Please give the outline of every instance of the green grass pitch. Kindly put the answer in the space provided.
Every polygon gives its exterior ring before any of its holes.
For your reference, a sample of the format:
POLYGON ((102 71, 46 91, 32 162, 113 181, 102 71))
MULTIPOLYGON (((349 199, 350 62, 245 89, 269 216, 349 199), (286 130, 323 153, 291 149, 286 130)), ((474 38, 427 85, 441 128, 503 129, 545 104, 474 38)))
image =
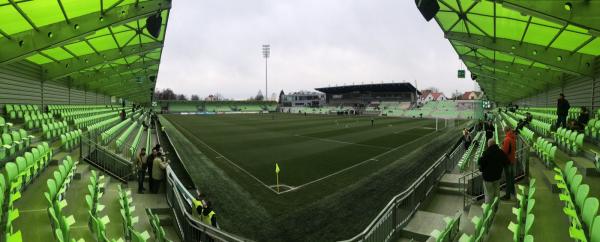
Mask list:
MULTIPOLYGON (((287 237, 282 230, 286 226, 294 227, 289 221, 302 216, 307 212, 334 202, 333 196, 360 190, 373 174, 380 173, 393 164, 408 162, 419 164, 414 161, 401 159, 407 154, 419 148, 436 137, 435 120, 421 119, 406 119, 375 117, 354 117, 329 115, 265 114, 233 114, 229 115, 164 115, 174 128, 170 135, 178 134, 188 140, 190 145, 176 145, 195 184, 212 198, 221 212, 221 224, 229 231, 236 232, 253 239, 262 240, 270 236, 292 240, 296 237, 306 239, 300 230, 287 237), (245 218, 265 225, 261 232, 250 232, 239 228, 247 225, 245 218), (276 186, 275 162, 280 166, 279 182, 286 185, 277 194, 276 186), (279 225, 267 226, 271 221, 279 225)), ((378 202, 385 205, 391 196, 378 202)), ((369 222, 370 218, 361 222, 364 227, 369 222)), ((403 177, 408 178, 419 174, 410 174, 403 177)), ((330 235, 319 235, 318 238, 325 238, 330 235)))

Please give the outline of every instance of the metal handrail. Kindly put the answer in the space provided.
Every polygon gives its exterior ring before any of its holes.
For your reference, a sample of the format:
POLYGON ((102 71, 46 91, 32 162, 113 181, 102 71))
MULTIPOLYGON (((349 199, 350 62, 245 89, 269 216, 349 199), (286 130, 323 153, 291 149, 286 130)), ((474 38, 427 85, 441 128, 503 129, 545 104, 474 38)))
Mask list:
MULTIPOLYGON (((438 167, 443 167, 444 171, 438 177, 434 177, 435 182, 426 189, 428 195, 439 179, 445 174, 447 166, 443 161, 450 161, 458 156, 455 154, 461 150, 455 148, 450 154, 445 153, 424 172, 422 176, 415 181, 405 190, 391 199, 388 203, 380 212, 363 231, 350 239, 341 241, 341 242, 360 241, 367 241, 372 234, 374 233, 378 226, 384 223, 386 219, 392 216, 393 211, 392 209, 398 206, 402 202, 408 198, 429 178, 438 167)), ((396 223, 393 227, 383 239, 387 241, 392 237, 397 229, 405 225, 418 209, 422 203, 418 200, 413 209, 400 221, 395 221, 396 223)))
POLYGON ((80 151, 81 159, 85 160, 90 164, 117 179, 122 182, 127 183, 129 178, 134 174, 133 169, 133 163, 116 154, 102 146, 96 143, 84 135, 81 138, 80 147, 80 151), (98 155, 101 151, 102 156, 111 158, 108 162, 104 160, 99 160, 98 155), (91 156, 93 151, 96 151, 96 160, 89 156, 91 156), (84 148, 88 151, 84 153, 84 148))
MULTIPOLYGON (((416 180, 407 188, 402 192, 393 197, 363 231, 352 238, 347 240, 343 240, 344 242, 355 241, 388 241, 393 237, 396 230, 406 225, 410 219, 416 212, 421 205, 422 201, 426 199, 431 193, 443 175, 455 165, 460 157, 458 154, 464 152, 463 146, 452 146, 451 152, 447 152, 442 155, 416 180), (414 203, 409 213, 401 217, 394 210, 407 200, 414 203), (383 227, 388 228, 389 220, 392 220, 392 228, 383 235, 383 237, 375 233, 378 228, 383 227), (419 201, 414 201, 413 196, 419 192, 424 192, 425 197, 419 201), (428 187, 422 187, 423 184, 428 187)), ((209 238, 216 241, 232 241, 241 242, 250 240, 237 236, 233 235, 214 227, 204 224, 193 216, 190 212, 192 209, 192 200, 194 197, 184 186, 171 168, 167 166, 167 201, 174 213, 178 232, 183 241, 200 241, 200 238, 209 238)), ((167 142, 171 142, 171 138, 166 131, 167 142)), ((178 150, 174 149, 176 156, 181 160, 178 150)))
MULTIPOLYGON (((230 234, 220 229, 205 224, 200 221, 189 212, 193 209, 192 202, 194 196, 188 191, 169 165, 166 170, 167 184, 167 189, 166 193, 167 201, 173 211, 177 227, 177 230, 182 241, 200 241, 200 238, 209 238, 218 241, 232 241, 236 242, 251 241, 251 240, 230 234)), ((181 157, 176 149, 173 149, 176 156, 181 162, 181 157)), ((167 131, 166 133, 167 141, 171 143, 171 139, 167 131)))

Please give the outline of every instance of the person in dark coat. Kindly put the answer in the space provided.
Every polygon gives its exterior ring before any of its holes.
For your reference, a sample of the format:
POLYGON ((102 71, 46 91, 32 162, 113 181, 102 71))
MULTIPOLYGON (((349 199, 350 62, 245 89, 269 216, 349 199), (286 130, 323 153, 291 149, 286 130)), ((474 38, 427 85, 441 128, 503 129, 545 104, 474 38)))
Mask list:
POLYGON ((585 107, 581 107, 581 112, 578 117, 573 128, 576 130, 581 131, 579 132, 584 131, 585 127, 589 121, 590 117, 590 115, 588 109, 585 107))
POLYGON ((495 142, 494 138, 487 140, 487 148, 479 159, 478 162, 479 169, 482 173, 482 175, 484 186, 485 203, 491 203, 493 199, 499 195, 499 181, 502 175, 503 167, 507 160, 508 159, 506 155, 499 147, 495 142))
POLYGON ((486 140, 493 138, 494 136, 495 127, 494 126, 493 121, 487 121, 485 124, 485 128, 486 140))
POLYGON ((557 102, 557 117, 558 115, 556 126, 557 128, 562 127, 566 127, 567 125, 566 121, 567 121, 568 112, 570 108, 570 104, 569 103, 565 98, 564 94, 562 92, 557 102))

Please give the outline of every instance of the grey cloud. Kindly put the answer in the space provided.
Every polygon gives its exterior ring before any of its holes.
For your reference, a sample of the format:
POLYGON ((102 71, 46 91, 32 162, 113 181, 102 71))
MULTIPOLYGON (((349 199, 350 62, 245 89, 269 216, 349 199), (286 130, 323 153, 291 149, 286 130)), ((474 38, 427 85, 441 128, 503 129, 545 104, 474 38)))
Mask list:
POLYGON ((169 87, 180 93, 206 95, 217 92, 232 98, 246 98, 264 88, 264 60, 261 56, 261 44, 266 43, 272 44, 272 54, 269 60, 269 92, 307 90, 322 86, 389 81, 418 81, 419 87, 437 86, 448 95, 455 90, 463 91, 474 89, 474 82, 467 79, 457 80, 456 71, 460 66, 458 57, 436 23, 424 21, 411 0, 271 0, 255 1, 177 0, 173 4, 157 86, 161 88, 169 87))

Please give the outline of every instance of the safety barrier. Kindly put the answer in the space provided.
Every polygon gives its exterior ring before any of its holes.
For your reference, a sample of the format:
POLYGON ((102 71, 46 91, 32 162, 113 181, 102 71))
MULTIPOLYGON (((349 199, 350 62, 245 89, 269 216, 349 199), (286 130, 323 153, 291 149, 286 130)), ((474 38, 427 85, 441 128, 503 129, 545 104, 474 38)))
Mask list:
POLYGON ((124 183, 133 178, 133 163, 126 160, 103 146, 96 143, 86 134, 81 136, 80 149, 81 160, 86 160, 88 163, 105 172, 124 183))
POLYGON ((433 193, 436 185, 443 175, 447 172, 449 167, 454 167, 461 157, 464 150, 461 145, 449 153, 445 153, 424 172, 422 176, 413 183, 403 192, 395 196, 361 233, 350 239, 343 242, 360 242, 364 241, 369 242, 373 242, 388 241, 394 238, 395 233, 403 228, 420 207, 423 202, 433 193))

